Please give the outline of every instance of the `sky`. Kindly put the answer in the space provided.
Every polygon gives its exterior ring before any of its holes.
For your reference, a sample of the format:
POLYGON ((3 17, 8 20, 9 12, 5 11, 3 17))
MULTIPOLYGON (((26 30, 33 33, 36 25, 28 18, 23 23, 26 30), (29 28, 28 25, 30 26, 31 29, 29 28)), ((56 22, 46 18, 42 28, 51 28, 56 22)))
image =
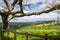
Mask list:
MULTIPOLYGON (((52 6, 51 7, 52 4, 53 6, 52 2, 52 0, 48 1, 48 2, 49 4, 47 4, 46 1, 46 0, 41 1, 43 0, 23 0, 24 4, 23 2, 23 5, 28 4, 26 5, 30 4, 30 7, 26 6, 24 6, 25 10, 24 9, 24 13, 31 12, 38 12, 49 9, 47 8, 45 7, 48 6, 51 8, 52 6), (51 5, 50 4, 49 6, 50 3, 51 4, 51 5)), ((26 17, 28 16, 22 17, 18 18, 20 17, 12 19, 11 21, 15 20, 15 22, 27 22, 27 21, 30 22, 37 21, 41 20, 39 21, 44 20, 56 20, 58 15, 57 16, 57 11, 53 11, 49 13, 44 13, 40 15, 36 15, 30 16, 26 17), (19 21, 17 21, 17 20, 18 20, 19 21)), ((5 6, 4 2, 1 0, 0 1, 0 9, 3 9, 3 6, 5 6)), ((16 5, 14 9, 14 11, 20 10, 19 9, 19 5, 16 5)), ((57 1, 58 5, 60 2, 58 1, 57 1)), ((0 16, 0 20, 1 22, 1 18, 0 16)), ((12 0, 10 1, 13 2, 12 0)))
MULTIPOLYGON (((22 22, 31 22, 40 21, 44 21, 53 20, 57 20, 57 15, 58 17, 57 12, 53 11, 55 12, 48 13, 44 13, 40 15, 35 15, 22 17, 18 18, 20 17, 10 20, 13 21, 14 19, 14 22, 19 22, 17 21, 22 22)), ((59 16, 59 18, 60 18, 60 17, 59 16)))

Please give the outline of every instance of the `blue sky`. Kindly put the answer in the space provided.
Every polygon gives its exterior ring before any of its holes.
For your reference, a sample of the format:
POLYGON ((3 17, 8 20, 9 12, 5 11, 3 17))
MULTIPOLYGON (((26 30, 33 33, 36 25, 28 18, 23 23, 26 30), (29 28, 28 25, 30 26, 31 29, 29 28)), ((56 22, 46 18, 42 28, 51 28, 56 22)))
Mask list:
POLYGON ((52 11, 51 13, 47 13, 47 14, 44 13, 40 15, 35 15, 22 17, 18 18, 20 17, 16 18, 15 19, 15 20, 13 19, 10 21, 14 21, 13 20, 15 21, 13 22, 19 22, 17 21, 22 22, 30 22, 41 21, 53 20, 57 20, 57 16, 58 16, 56 12, 53 13, 52 11))
MULTIPOLYGON (((22 22, 29 21, 29 22, 34 21, 45 20, 43 19, 50 20, 58 18, 56 17, 58 16, 56 11, 55 11, 48 13, 44 13, 40 15, 35 15, 27 17, 28 16, 22 17, 18 18, 20 17, 14 19, 18 19, 14 21, 18 21, 17 20, 22 22)), ((31 0, 24 0, 24 4, 31 4, 30 7, 26 6, 23 8, 27 9, 23 11, 26 13, 27 12, 39 12, 44 10, 47 9, 46 6, 46 1, 45 0, 41 1, 43 0, 33 0, 35 1, 31 0)), ((1 0, 0 1, 0 9, 3 9, 2 5, 3 6, 5 6, 4 2, 1 0)), ((14 9, 14 11, 20 10, 19 7, 19 5, 16 5, 14 9)), ((13 18, 11 21, 14 20, 13 18)), ((11 0, 11 2, 12 2, 12 1, 11 0)), ((1 16, 0 18, 1 19, 1 16)), ((0 20, 0 21, 1 21, 2 20, 0 20)))

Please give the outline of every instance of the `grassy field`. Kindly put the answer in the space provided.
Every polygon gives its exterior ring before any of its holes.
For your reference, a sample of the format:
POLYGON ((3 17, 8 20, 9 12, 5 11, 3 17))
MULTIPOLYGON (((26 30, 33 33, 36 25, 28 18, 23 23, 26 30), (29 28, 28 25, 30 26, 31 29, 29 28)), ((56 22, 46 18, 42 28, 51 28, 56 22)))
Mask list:
MULTIPOLYGON (((53 36, 60 37, 60 23, 50 22, 50 23, 38 24, 32 24, 27 26, 17 26, 14 28, 12 27, 14 26, 10 27, 14 29, 16 28, 18 29, 16 29, 17 31, 18 32, 26 32, 30 33, 35 34, 45 35, 46 33, 50 36, 53 36), (20 27, 18 28, 16 27, 20 27)), ((21 35, 17 34, 17 40, 25 40, 26 39, 25 35, 21 35)), ((43 40, 45 39, 34 37, 30 36, 30 40, 43 40)), ((13 33, 10 33, 10 36, 11 40, 13 40, 13 36, 14 37, 13 33)), ((7 36, 6 32, 5 35, 6 36, 7 36)), ((1 26, 1 25, 0 24, 0 26, 1 26)))

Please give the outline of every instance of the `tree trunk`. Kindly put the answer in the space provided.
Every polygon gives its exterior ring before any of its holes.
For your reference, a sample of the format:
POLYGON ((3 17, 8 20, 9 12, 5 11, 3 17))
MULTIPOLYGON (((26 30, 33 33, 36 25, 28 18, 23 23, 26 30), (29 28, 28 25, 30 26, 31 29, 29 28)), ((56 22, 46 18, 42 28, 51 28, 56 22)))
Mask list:
POLYGON ((7 29, 9 26, 8 15, 1 14, 3 15, 0 16, 2 16, 3 28, 3 29, 7 29))
MULTIPOLYGON (((2 28, 6 30, 7 29, 9 25, 8 26, 9 22, 8 19, 8 15, 4 14, 2 14, 1 17, 2 17, 3 27, 2 28)), ((4 37, 4 32, 6 31, 1 31, 1 40, 5 40, 4 37)))

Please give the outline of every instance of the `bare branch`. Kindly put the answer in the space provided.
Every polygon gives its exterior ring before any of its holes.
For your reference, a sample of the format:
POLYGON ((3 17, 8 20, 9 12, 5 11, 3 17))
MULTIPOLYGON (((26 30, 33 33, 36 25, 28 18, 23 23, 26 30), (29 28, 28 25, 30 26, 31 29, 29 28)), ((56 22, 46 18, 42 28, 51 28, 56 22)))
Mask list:
POLYGON ((15 6, 15 5, 18 1, 19 0, 14 0, 13 4, 11 5, 15 6))
POLYGON ((14 11, 9 14, 14 15, 19 13, 22 14, 22 12, 20 11, 14 11))
POLYGON ((15 17, 19 17, 28 16, 35 15, 39 15, 43 13, 48 13, 52 11, 56 10, 56 8, 57 6, 57 10, 58 9, 60 9, 60 5, 59 5, 55 6, 51 8, 48 10, 47 10, 40 12, 29 13, 25 13, 21 15, 14 15, 13 18, 15 17))
POLYGON ((0 14, 5 12, 5 10, 1 9, 0 12, 0 14))
MULTIPOLYGON (((24 13, 23 10, 23 6, 25 5, 22 4, 22 0, 19 0, 20 9, 20 11, 16 11, 6 12, 6 9, 5 12, 3 10, 4 14, 6 13, 10 13, 7 15, 11 15, 13 16, 9 19, 16 17, 20 17, 33 15, 39 15, 43 13, 48 13, 55 10, 57 9, 55 8, 60 9, 60 5, 56 5, 49 9, 50 10, 45 10, 41 12, 28 13, 24 13), (19 14, 19 15, 18 16, 18 14, 19 14)), ((12 8, 10 6, 12 5, 8 3, 10 2, 7 0, 3 1, 5 2, 8 8, 12 8)), ((14 0, 13 5, 15 5, 18 1, 18 0, 14 0)), ((3 11, 0 11, 0 15, 1 13, 3 11)))
POLYGON ((9 11, 11 11, 13 9, 11 3, 10 5, 9 0, 3 0, 5 3, 9 11))
POLYGON ((55 6, 51 8, 48 10, 41 12, 42 13, 46 13, 56 10, 57 7, 57 10, 60 9, 60 5, 55 5, 55 6))
POLYGON ((8 21, 10 21, 11 20, 13 16, 11 15, 8 16, 8 21))
POLYGON ((19 3, 18 3, 20 7, 20 10, 23 14, 23 9, 22 2, 23 0, 14 0, 13 4, 11 5, 15 6, 15 4, 19 1, 19 3))
POLYGON ((23 3, 22 5, 23 0, 20 0, 19 3, 20 9, 23 14, 23 3))

